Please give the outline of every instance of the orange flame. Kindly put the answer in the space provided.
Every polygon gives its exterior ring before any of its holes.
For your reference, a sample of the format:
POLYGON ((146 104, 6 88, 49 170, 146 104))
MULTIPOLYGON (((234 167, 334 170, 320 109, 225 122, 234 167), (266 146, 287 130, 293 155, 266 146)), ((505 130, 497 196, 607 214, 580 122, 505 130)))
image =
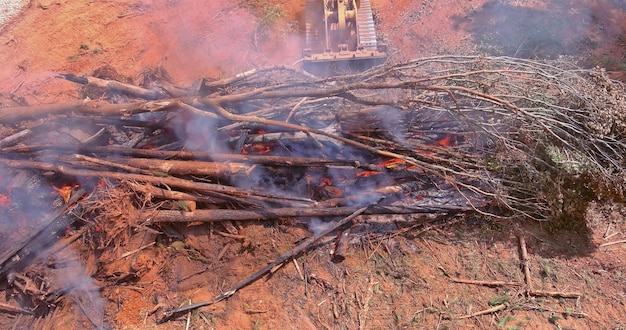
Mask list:
POLYGON ((451 146, 454 142, 454 140, 452 136, 450 135, 448 135, 443 138, 435 142, 435 146, 442 147, 447 147, 451 146))
POLYGON ((52 186, 54 190, 56 190, 63 199, 66 204, 69 200, 73 189, 79 186, 78 184, 74 184, 72 185, 67 185, 60 188, 55 187, 54 185, 52 186))
POLYGON ((403 160, 398 158, 394 158, 387 160, 380 163, 379 165, 390 169, 402 165, 406 164, 407 163, 403 160))
POLYGON ((367 177, 375 175, 381 174, 381 172, 373 171, 363 171, 355 174, 355 176, 356 178, 361 177, 367 177))

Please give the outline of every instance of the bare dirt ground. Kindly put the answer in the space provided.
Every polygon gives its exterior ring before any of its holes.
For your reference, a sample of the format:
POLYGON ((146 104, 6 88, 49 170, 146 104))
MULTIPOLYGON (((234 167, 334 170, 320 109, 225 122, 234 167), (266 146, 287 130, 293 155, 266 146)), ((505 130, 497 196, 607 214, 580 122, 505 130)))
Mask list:
MULTIPOLYGON (((242 223, 236 237, 220 235, 221 226, 192 225, 177 233, 179 240, 164 242, 134 253, 132 259, 118 256, 143 246, 151 239, 135 236, 115 251, 104 251, 97 261, 80 258, 85 274, 102 284, 104 322, 115 329, 183 329, 188 321, 189 329, 370 329, 395 328, 454 329, 626 329, 625 243, 606 245, 626 238, 626 206, 619 204, 606 205, 598 201, 577 228, 547 224, 498 222, 475 215, 408 229, 353 232, 346 260, 338 264, 329 261, 330 244, 322 244, 288 264, 269 277, 248 286, 229 299, 159 326, 155 322, 157 308, 208 300, 271 261, 310 234, 295 221, 242 223), (488 281, 524 282, 517 235, 526 237, 530 269, 535 289, 558 293, 579 292, 580 298, 526 296, 524 288, 510 283, 494 287, 452 282, 454 278, 488 281), (504 305, 502 310, 471 316, 477 312, 504 305), (135 277, 132 281, 116 280, 131 271, 135 277)), ((189 86, 199 77, 220 78, 258 67, 297 64, 303 43, 303 1, 261 1, 127 0, 111 1, 33 0, 28 8, 0 33, 0 102, 2 106, 42 104, 79 99, 83 96, 74 84, 54 77, 59 73, 90 74, 107 64, 131 82, 146 68, 163 67, 176 85, 189 86)), ((445 53, 474 53, 534 57, 575 56, 583 66, 600 65, 622 80, 626 66, 626 8, 622 1, 484 1, 447 1, 372 0, 381 38, 389 45, 392 61, 445 53)), ((91 327, 72 300, 62 300, 44 319, 20 314, 0 313, 0 327, 10 329, 91 327)), ((411 218, 387 218, 385 222, 410 222, 411 218)), ((8 292, 3 299, 12 301, 8 292)))

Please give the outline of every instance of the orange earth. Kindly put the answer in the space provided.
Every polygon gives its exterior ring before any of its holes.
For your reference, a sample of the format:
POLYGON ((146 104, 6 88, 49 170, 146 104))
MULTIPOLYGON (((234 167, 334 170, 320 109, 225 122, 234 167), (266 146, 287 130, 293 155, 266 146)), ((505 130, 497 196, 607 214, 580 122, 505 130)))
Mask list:
MULTIPOLYGON (((144 249, 135 254, 132 264, 140 278, 132 285, 108 285, 101 291, 105 324, 114 329, 183 329, 188 325, 189 329, 411 329, 626 329, 626 243, 600 245, 626 239, 626 208, 622 204, 597 205, 588 214, 587 229, 547 232, 538 224, 496 223, 479 217, 458 219, 443 225, 411 230, 376 233, 354 233, 346 261, 336 264, 329 261, 328 246, 321 246, 291 262, 264 279, 245 288, 226 301, 200 309, 186 317, 157 326, 154 321, 158 305, 175 306, 210 299, 293 247, 294 242, 309 235, 305 229, 288 223, 246 223, 237 228, 243 239, 207 234, 205 228, 188 227, 177 244, 144 249), (452 282, 449 277, 489 281, 524 282, 515 233, 525 232, 535 287, 546 291, 581 292, 581 298, 526 297, 519 286, 490 287, 452 282), (504 303, 503 310, 462 318, 504 303), (301 279, 302 272, 313 278, 307 284, 301 279)), ((29 7, 0 31, 0 106, 33 105, 80 99, 77 85, 54 77, 57 73, 89 74, 107 64, 132 82, 144 70, 160 66, 166 69, 175 84, 187 88, 199 77, 221 78, 254 68, 276 65, 298 66, 303 40, 304 0, 290 1, 244 0, 236 1, 154 0, 82 1, 78 0, 31 0, 29 7)), ((445 53, 548 57, 571 55, 583 66, 600 65, 622 80, 626 69, 626 6, 623 1, 607 0, 442 1, 372 0, 380 39, 390 46, 390 62, 445 53)), ((91 327, 76 306, 68 299, 41 321, 27 315, 0 313, 0 327, 10 329, 91 327)), ((83 255, 84 272, 101 281, 128 268, 128 264, 104 253, 100 259, 119 261, 102 264, 83 255)), ((122 253, 143 246, 142 239, 129 240, 122 253)), ((411 219, 387 218, 389 222, 411 219)))

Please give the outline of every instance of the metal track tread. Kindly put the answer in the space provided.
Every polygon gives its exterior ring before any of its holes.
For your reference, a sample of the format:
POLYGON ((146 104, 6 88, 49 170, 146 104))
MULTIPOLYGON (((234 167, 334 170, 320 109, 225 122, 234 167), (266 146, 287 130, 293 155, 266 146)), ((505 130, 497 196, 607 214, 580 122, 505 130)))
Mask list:
POLYGON ((376 32, 370 0, 361 0, 358 10, 357 20, 357 24, 359 39, 360 44, 366 49, 371 50, 375 50, 377 47, 376 32))

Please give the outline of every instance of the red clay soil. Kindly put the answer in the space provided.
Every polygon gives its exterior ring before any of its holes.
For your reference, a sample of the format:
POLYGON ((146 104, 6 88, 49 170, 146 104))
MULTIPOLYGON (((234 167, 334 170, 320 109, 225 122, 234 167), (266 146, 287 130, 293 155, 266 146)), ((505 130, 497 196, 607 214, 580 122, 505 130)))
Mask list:
MULTIPOLYGON (((524 228, 535 287, 544 291, 581 292, 582 298, 526 297, 520 286, 491 287, 452 283, 450 277, 490 281, 524 282, 518 254, 517 225, 491 222, 478 217, 419 231, 370 235, 366 233, 355 235, 345 262, 331 263, 325 245, 297 259, 299 269, 291 262, 270 276, 249 286, 225 301, 190 314, 189 329, 369 329, 392 328, 469 329, 499 328, 508 329, 622 329, 626 326, 625 243, 599 247, 603 243, 625 239, 626 209, 623 205, 598 206, 588 214, 586 236, 577 231, 547 232, 534 223, 524 228), (462 317, 503 304, 503 310, 466 318, 462 317), (306 284, 300 278, 302 271, 315 276, 306 284)), ((133 82, 144 69, 162 67, 169 73, 174 84, 187 87, 200 77, 219 78, 261 67, 278 65, 297 66, 303 44, 302 25, 304 1, 267 1, 125 0, 113 1, 33 0, 28 8, 0 33, 0 106, 33 105, 81 99, 77 85, 54 77, 57 73, 89 74, 106 65, 133 82), (271 16, 273 9, 282 15, 271 16)), ((582 65, 601 65, 621 78, 626 68, 626 8, 621 1, 485 1, 448 1, 372 0, 381 39, 389 45, 391 62, 443 53, 510 55, 554 57, 560 54, 575 56, 582 65)), ((159 325, 155 324, 156 308, 209 300, 293 247, 293 243, 309 235, 305 229, 285 223, 272 224, 246 223, 237 230, 244 239, 205 234, 208 229, 191 226, 180 233, 181 242, 162 243, 135 253, 132 262, 106 253, 124 253, 145 245, 144 239, 135 237, 121 249, 105 251, 99 258, 107 263, 82 258, 84 276, 106 282, 132 269, 137 278, 133 285, 107 285, 102 291, 105 323, 115 329, 180 329, 186 327, 187 317, 159 325)), ((91 327, 75 304, 68 300, 36 324, 32 316, 0 313, 2 328, 70 328, 91 327)))

